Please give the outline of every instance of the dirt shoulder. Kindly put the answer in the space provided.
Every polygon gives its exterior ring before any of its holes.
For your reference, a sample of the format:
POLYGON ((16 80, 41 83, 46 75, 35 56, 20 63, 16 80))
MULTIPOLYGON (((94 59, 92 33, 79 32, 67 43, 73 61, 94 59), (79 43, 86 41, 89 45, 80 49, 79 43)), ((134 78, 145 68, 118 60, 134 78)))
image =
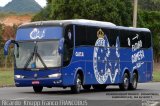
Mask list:
POLYGON ((24 15, 10 15, 5 17, 1 19, 0 18, 0 23, 3 24, 5 24, 7 26, 11 26, 15 25, 13 24, 18 25, 30 22, 33 15, 29 15, 28 14, 24 15))

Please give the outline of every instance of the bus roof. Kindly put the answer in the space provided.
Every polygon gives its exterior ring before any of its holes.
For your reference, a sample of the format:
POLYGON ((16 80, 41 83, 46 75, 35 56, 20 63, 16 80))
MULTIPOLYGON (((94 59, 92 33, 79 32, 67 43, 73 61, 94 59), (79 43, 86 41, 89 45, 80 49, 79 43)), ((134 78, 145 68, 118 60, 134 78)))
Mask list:
POLYGON ((30 27, 34 26, 47 25, 45 26, 50 25, 61 25, 59 26, 64 25, 74 24, 81 25, 92 26, 107 27, 115 27, 116 25, 110 22, 98 21, 93 20, 79 19, 73 19, 71 20, 57 20, 43 21, 32 22, 30 23, 21 25, 20 27, 30 27))
POLYGON ((118 26, 117 25, 117 29, 125 30, 136 31, 140 31, 149 32, 151 31, 147 28, 140 28, 130 27, 118 26))
POLYGON ((71 24, 80 25, 89 26, 102 27, 106 27, 125 30, 137 31, 141 31, 150 32, 150 30, 146 28, 135 28, 131 27, 117 26, 114 24, 110 22, 98 21, 93 20, 81 19, 73 19, 71 20, 58 20, 42 21, 33 22, 29 23, 20 25, 19 28, 28 27, 43 26, 41 25, 48 26, 52 26, 56 25, 61 26, 65 26, 71 24))

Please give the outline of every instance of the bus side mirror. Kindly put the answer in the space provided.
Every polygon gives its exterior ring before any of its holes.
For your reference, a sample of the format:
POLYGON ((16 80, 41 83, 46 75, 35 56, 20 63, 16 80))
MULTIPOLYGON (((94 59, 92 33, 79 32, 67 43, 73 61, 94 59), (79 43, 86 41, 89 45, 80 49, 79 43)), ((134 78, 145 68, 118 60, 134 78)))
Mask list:
POLYGON ((4 55, 7 56, 8 54, 8 49, 11 44, 13 41, 14 40, 9 40, 5 43, 4 48, 4 55))
POLYGON ((64 42, 64 38, 61 38, 59 42, 58 52, 59 54, 63 54, 63 48, 64 42))
POLYGON ((5 43, 4 48, 4 55, 7 56, 8 54, 8 49, 9 47, 12 43, 17 45, 17 48, 19 48, 19 47, 18 43, 14 40, 9 40, 5 43))

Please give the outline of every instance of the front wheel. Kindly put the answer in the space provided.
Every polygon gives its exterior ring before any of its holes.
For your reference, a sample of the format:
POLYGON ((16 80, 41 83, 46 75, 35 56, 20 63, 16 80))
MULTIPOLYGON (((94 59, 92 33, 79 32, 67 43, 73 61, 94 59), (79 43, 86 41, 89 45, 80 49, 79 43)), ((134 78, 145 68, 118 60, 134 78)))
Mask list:
POLYGON ((119 86, 120 89, 123 90, 128 90, 129 86, 129 81, 130 83, 129 78, 129 76, 126 72, 123 77, 123 81, 119 86))
POLYGON ((135 73, 133 73, 132 83, 130 83, 129 88, 131 90, 135 90, 137 88, 138 80, 138 75, 135 73))
POLYGON ((74 93, 80 93, 81 88, 82 84, 82 82, 80 74, 77 74, 75 80, 75 85, 71 87, 71 91, 74 93))
POLYGON ((42 92, 43 88, 42 86, 33 86, 33 89, 35 93, 39 93, 42 92))

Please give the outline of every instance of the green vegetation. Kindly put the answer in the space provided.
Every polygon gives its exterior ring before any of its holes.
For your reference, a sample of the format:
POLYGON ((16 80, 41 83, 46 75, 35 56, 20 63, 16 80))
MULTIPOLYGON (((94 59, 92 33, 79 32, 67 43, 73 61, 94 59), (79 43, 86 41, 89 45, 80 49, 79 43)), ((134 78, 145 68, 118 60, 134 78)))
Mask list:
POLYGON ((14 75, 14 72, 12 68, 9 68, 5 70, 4 68, 0 68, 3 70, 0 70, 0 86, 7 86, 14 85, 14 77, 13 79, 14 75))
POLYGON ((8 3, 5 7, 0 8, 0 12, 8 12, 23 13, 35 13, 39 12, 42 8, 36 1, 32 0, 12 0, 12 1, 8 3))
POLYGON ((4 52, 3 48, 4 48, 5 41, 3 40, 4 35, 6 38, 11 37, 13 38, 16 32, 17 26, 15 25, 11 26, 13 27, 9 26, 5 26, 4 24, 0 24, 0 61, 1 59, 0 64, 0 69, 1 67, 5 67, 6 64, 6 67, 10 68, 11 66, 12 68, 13 60, 13 54, 12 56, 13 50, 13 46, 8 50, 11 52, 9 52, 7 57, 6 58, 5 60, 4 52), (3 36, 1 36, 2 34, 3 36))
MULTIPOLYGON (((132 26, 133 3, 133 0, 47 0, 48 4, 43 10, 33 17, 32 21, 47 20, 72 19, 79 18, 81 18, 94 20, 107 21, 115 23, 117 25, 128 26, 132 26)), ((160 62, 160 13, 160 0, 138 0, 139 7, 138 10, 138 27, 142 27, 150 29, 154 36, 153 35, 154 58, 155 62, 160 62)))
POLYGON ((152 31, 153 37, 153 41, 154 55, 154 59, 156 63, 160 62, 160 48, 159 50, 160 46, 160 20, 159 22, 160 18, 160 0, 139 0, 139 4, 138 19, 138 26, 140 27, 144 27, 148 28, 152 31))
POLYGON ((153 73, 153 81, 156 82, 160 82, 160 70, 158 71, 159 70, 155 70, 153 73))
POLYGON ((119 25, 131 26, 132 20, 132 14, 131 14, 133 9, 132 8, 132 0, 48 0, 48 4, 46 8, 44 9, 38 14, 33 18, 33 21, 42 20, 50 20, 69 19, 73 19, 80 18, 96 20, 105 21, 109 21, 119 25))
POLYGON ((0 13, 0 19, 6 18, 4 17, 11 15, 8 13, 0 13))
POLYGON ((160 11, 160 0, 138 0, 139 5, 139 9, 140 8, 144 10, 146 10, 149 11, 147 10, 152 11, 160 11))
POLYGON ((5 13, 7 12, 0 12, 0 19, 2 19, 6 17, 16 15, 14 16, 18 15, 18 13, 10 12, 5 13))

